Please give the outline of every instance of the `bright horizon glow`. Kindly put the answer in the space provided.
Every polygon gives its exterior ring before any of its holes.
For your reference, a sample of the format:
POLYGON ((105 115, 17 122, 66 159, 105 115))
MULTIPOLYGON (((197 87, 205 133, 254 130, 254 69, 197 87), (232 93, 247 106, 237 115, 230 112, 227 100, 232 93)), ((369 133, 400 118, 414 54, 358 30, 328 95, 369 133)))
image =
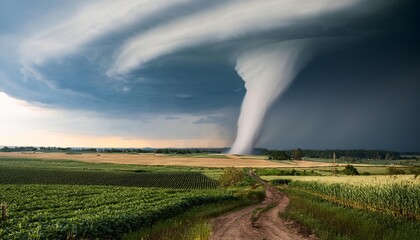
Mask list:
POLYGON ((223 140, 193 139, 173 139, 169 140, 137 139, 126 139, 116 136, 101 137, 84 135, 76 135, 42 131, 33 131, 29 137, 24 134, 19 134, 5 142, 10 142, 12 144, 4 144, 4 139, 0 138, 1 144, 0 146, 23 146, 46 147, 76 147, 99 148, 148 148, 146 147, 155 148, 225 148, 230 144, 223 140), (37 139, 41 135, 47 135, 49 139, 37 139))
MULTIPOLYGON (((43 146, 58 147, 86 147, 109 148, 142 148, 146 147, 159 148, 203 148, 210 147, 219 148, 228 146, 231 142, 223 139, 209 138, 179 139, 148 139, 129 136, 125 137, 121 136, 110 135, 100 136, 92 134, 87 134, 71 133, 57 130, 56 127, 51 127, 49 123, 57 123, 65 128, 65 122, 71 114, 77 114, 76 112, 68 111, 47 109, 42 107, 36 106, 24 101, 15 99, 0 91, 0 133, 0 146, 35 146, 39 147, 43 146)), ((93 122, 101 121, 93 118, 93 122)))

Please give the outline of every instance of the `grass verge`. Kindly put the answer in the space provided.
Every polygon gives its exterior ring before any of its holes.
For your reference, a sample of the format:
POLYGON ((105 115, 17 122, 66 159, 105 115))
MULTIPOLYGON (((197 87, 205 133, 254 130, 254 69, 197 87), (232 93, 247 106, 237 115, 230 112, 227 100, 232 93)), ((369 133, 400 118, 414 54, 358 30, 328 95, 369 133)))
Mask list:
POLYGON ((347 239, 382 239, 387 240, 400 239, 416 239, 420 234, 420 222, 418 221, 401 218, 397 218, 390 215, 371 212, 344 207, 330 202, 308 193, 299 191, 295 189, 285 187, 281 189, 288 194, 291 201, 285 212, 280 216, 287 219, 292 219, 311 229, 320 239, 329 239, 334 240, 347 239))
POLYGON ((211 225, 208 220, 223 213, 231 211, 238 208, 246 206, 252 203, 252 202, 245 200, 236 200, 234 201, 229 201, 205 205, 193 208, 185 213, 170 219, 167 219, 160 222, 149 228, 142 229, 128 234, 123 237, 124 240, 177 240, 181 239, 186 240, 205 240, 209 239, 211 231, 211 225))

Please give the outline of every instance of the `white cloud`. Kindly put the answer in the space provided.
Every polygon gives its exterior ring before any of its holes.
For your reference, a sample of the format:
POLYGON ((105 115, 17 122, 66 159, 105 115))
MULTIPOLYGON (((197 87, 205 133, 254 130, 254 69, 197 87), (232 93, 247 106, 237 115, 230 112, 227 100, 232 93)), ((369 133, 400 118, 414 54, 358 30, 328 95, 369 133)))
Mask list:
POLYGON ((23 61, 29 64, 35 63, 40 64, 46 60, 64 55, 73 53, 85 44, 105 34, 124 26, 147 18, 155 15, 169 7, 184 3, 190 2, 192 0, 172 0, 168 1, 164 0, 102 0, 100 1, 87 1, 87 4, 67 19, 47 28, 28 38, 22 45, 21 49, 23 61))
POLYGON ((28 82, 26 81, 31 81, 35 80, 47 86, 51 89, 57 89, 56 84, 52 81, 48 79, 38 71, 32 67, 28 65, 23 65, 20 69, 20 73, 22 74, 23 80, 23 81, 28 82))
POLYGON ((158 57, 175 51, 184 48, 206 43, 220 42, 235 38, 239 38, 247 34, 284 27, 292 26, 300 21, 304 21, 316 16, 351 6, 360 0, 257 0, 235 0, 214 8, 194 14, 173 22, 160 26, 145 33, 140 34, 127 41, 116 57, 115 63, 108 72, 109 75, 114 76, 127 73, 145 63, 158 57))

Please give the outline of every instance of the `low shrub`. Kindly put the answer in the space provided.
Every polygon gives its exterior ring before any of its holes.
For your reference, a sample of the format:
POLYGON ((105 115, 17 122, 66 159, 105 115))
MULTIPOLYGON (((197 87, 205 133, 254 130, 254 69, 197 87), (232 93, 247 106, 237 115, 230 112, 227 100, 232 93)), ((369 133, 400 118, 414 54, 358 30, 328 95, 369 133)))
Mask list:
POLYGON ((239 185, 244 179, 245 175, 243 170, 231 167, 232 168, 226 168, 224 172, 221 176, 219 180, 219 182, 220 186, 225 187, 231 187, 239 185))
POLYGON ((343 171, 342 172, 343 174, 348 175, 359 175, 359 173, 357 169, 352 165, 347 165, 343 171))
POLYGON ((394 175, 405 174, 405 171, 402 169, 394 167, 389 167, 388 166, 387 171, 389 175, 394 175))
POLYGON ((293 180, 289 179, 275 179, 269 182, 273 183, 271 184, 278 185, 287 185, 293 180))

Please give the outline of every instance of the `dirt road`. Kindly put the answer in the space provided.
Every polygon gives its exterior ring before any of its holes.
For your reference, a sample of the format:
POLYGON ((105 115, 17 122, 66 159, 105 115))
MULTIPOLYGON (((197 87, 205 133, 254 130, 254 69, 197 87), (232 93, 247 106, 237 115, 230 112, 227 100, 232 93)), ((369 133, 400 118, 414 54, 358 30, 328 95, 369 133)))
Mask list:
POLYGON ((266 186, 266 198, 262 203, 244 208, 221 216, 211 220, 213 226, 213 230, 211 238, 213 240, 232 240, 236 239, 247 240, 260 240, 264 239, 269 240, 279 240, 318 239, 308 232, 296 227, 292 227, 294 224, 285 221, 279 218, 279 213, 284 211, 290 200, 276 188, 264 182, 252 173, 251 174, 266 186), (253 216, 257 219, 256 221, 252 221, 253 216), (265 211, 260 211, 263 209, 269 209, 265 211))

